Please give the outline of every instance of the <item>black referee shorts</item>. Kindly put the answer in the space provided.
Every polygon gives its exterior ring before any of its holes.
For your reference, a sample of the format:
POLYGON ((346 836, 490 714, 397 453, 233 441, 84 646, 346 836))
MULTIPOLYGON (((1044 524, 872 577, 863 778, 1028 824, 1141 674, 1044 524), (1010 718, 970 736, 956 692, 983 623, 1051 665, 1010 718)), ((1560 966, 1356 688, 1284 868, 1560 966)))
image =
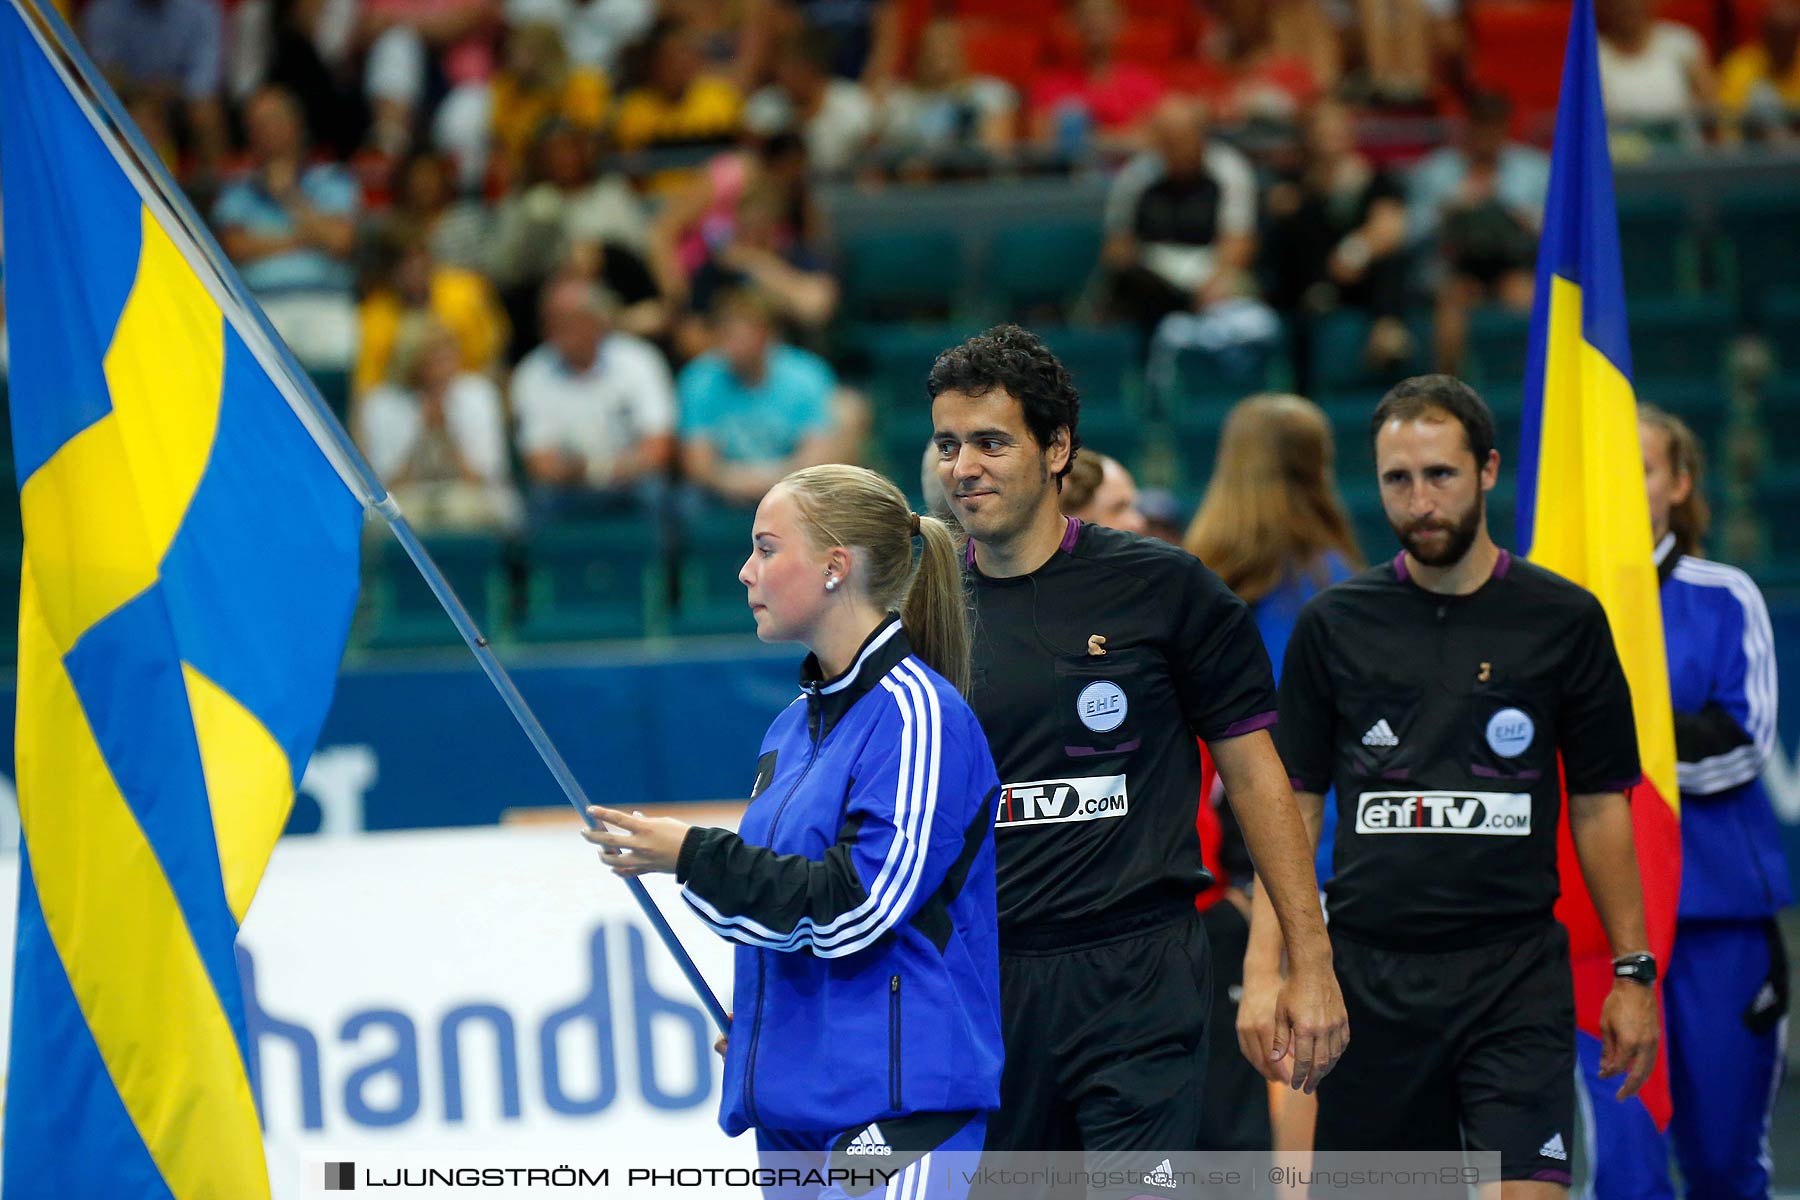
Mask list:
POLYGON ((1189 903, 1107 921, 1110 932, 1070 946, 1052 930, 1043 937, 1009 937, 1000 959, 1002 1012, 1005 1053, 1000 1109, 990 1117, 986 1148, 991 1151, 1177 1151, 1197 1148, 1207 1057, 1207 1020, 1212 988, 1209 948, 1201 919, 1189 903))
POLYGON ((1375 947, 1332 932, 1334 962, 1353 1036, 1349 1049, 1319 1087, 1315 1149, 1322 1151, 1458 1150, 1500 1152, 1504 1179, 1568 1183, 1574 1128, 1575 1013, 1566 931, 1553 921, 1545 928, 1508 941, 1440 953, 1404 952, 1375 947))

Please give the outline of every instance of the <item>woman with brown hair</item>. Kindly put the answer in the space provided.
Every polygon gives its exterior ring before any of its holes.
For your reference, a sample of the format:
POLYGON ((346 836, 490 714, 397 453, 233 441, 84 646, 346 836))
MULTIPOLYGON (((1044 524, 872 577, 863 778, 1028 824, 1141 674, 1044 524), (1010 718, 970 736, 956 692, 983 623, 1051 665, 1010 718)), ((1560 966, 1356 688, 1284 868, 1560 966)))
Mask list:
POLYGON ((899 1175, 887 1194, 961 1200, 968 1173, 931 1170, 935 1151, 979 1153, 989 1111, 998 1107, 1002 1052, 993 822, 1000 786, 985 736, 967 702, 971 635, 960 560, 951 530, 934 517, 913 514, 897 486, 865 468, 826 464, 792 473, 766 494, 754 519, 752 551, 740 574, 761 640, 803 643, 811 652, 801 669, 801 696, 776 719, 763 743, 749 804, 737 833, 595 807, 588 813, 603 825, 585 834, 620 876, 672 871, 684 886, 683 897, 711 930, 736 943, 733 1029, 727 1041, 720 1121, 728 1135, 755 1127, 759 1153, 806 1156, 877 1155, 899 1175))
POLYGON ((1770 1194, 1770 1165, 1765 1138, 1777 1083, 1783 1070, 1789 974, 1777 913, 1792 900, 1777 821, 1760 774, 1776 744, 1777 670, 1770 620, 1760 590, 1742 570, 1700 557, 1711 516, 1702 490, 1703 448, 1680 418, 1644 403, 1638 415, 1673 716, 1681 830, 1681 884, 1673 953, 1663 973, 1662 992, 1673 1118, 1661 1134, 1638 1098, 1616 1099, 1616 1087, 1598 1077, 1599 1044, 1584 1034, 1577 1039, 1595 1146, 1594 1194, 1601 1198, 1671 1195, 1668 1165, 1671 1144, 1684 1181, 1706 1181, 1708 1195, 1759 1196, 1770 1194))
MULTIPOLYGON (((1335 450, 1330 424, 1318 406, 1297 395, 1264 392, 1239 402, 1227 417, 1208 489, 1183 543, 1250 606, 1278 681, 1285 649, 1302 605, 1321 589, 1349 577, 1363 562, 1333 476, 1335 450)), ((1266 1095, 1279 1094, 1273 1132, 1281 1149, 1309 1146, 1313 1097, 1281 1088, 1264 1089, 1263 1078, 1236 1049, 1236 1012, 1228 997, 1230 979, 1215 987, 1215 1004, 1223 1004, 1211 1027, 1222 1040, 1213 1051, 1219 1077, 1230 1071, 1231 1086, 1209 1086, 1206 1109, 1210 1149, 1266 1149, 1272 1139, 1266 1095)), ((1240 969, 1249 930, 1240 892, 1204 910, 1220 971, 1240 969)), ((1240 886, 1253 870, 1225 817, 1230 807, 1219 804, 1223 842, 1219 857, 1240 886)), ((1321 884, 1330 877, 1335 806, 1327 803, 1315 865, 1321 884)))

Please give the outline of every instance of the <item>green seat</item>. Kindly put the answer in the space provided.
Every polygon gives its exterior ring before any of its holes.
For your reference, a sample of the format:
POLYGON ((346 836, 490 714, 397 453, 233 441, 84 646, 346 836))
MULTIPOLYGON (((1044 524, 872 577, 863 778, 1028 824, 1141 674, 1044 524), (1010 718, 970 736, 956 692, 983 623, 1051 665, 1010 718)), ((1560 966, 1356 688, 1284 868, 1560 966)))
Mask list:
POLYGON ((309 369, 310 377, 328 406, 341 423, 348 424, 351 392, 351 376, 348 371, 316 368, 309 369))
POLYGON ((1763 442, 1776 464, 1800 467, 1800 376, 1791 376, 1771 382, 1764 391, 1761 408, 1763 442))
POLYGON ((848 238, 842 246, 842 309, 852 319, 881 319, 917 316, 947 316, 954 307, 963 283, 963 250, 956 233, 940 229, 868 233, 848 238))
POLYGON ((548 522, 535 529, 526 548, 527 570, 526 613, 516 632, 519 638, 532 643, 640 638, 649 632, 653 613, 659 615, 664 565, 653 523, 641 516, 548 522))
POLYGON ((1137 415, 1116 404, 1098 404, 1090 406, 1084 399, 1079 414, 1079 435, 1083 447, 1113 458, 1135 472, 1140 465, 1145 441, 1144 423, 1137 415))
POLYGON ((4 632, 0 634, 0 663, 10 665, 17 661, 17 647, 18 611, 22 566, 22 539, 10 535, 0 546, 0 622, 4 622, 4 632))
MULTIPOLYGON (((375 544, 368 646, 379 649, 461 645, 461 637, 424 578, 397 540, 383 533, 375 544)), ((504 542, 492 535, 442 533, 420 538, 426 551, 483 634, 495 635, 505 612, 504 542)))
POLYGON ((1628 302, 1633 383, 1640 396, 1664 381, 1677 386, 1722 382, 1737 318, 1726 301, 1708 297, 1665 297, 1653 300, 1635 300, 1628 302))
POLYGON ((983 294, 999 307, 1002 315, 1015 319, 1028 311, 1050 306, 1064 312, 1084 293, 1099 263, 1102 233, 1097 222, 1090 219, 1019 224, 997 232, 981 282, 983 294))
POLYGON ((1177 477, 1186 485, 1197 490, 1203 488, 1213 473, 1227 409, 1220 406, 1181 412, 1172 419, 1170 429, 1176 460, 1177 477))
POLYGON ((1468 372, 1476 386, 1482 390, 1517 384, 1524 379, 1530 327, 1530 316, 1497 308, 1481 308, 1470 315, 1467 351, 1468 372))
POLYGON ((1039 328, 1035 331, 1068 369, 1084 405, 1116 406, 1134 403, 1141 389, 1142 352, 1137 331, 1127 327, 1090 327, 1065 325, 1039 328))
POLYGON ((1785 183, 1735 190, 1721 199, 1717 219, 1729 250, 1730 262, 1742 311, 1753 320, 1760 318, 1765 301, 1776 289, 1793 284, 1793 264, 1800 259, 1800 191, 1785 183))
POLYGON ((751 551, 752 511, 710 508, 685 520, 681 534, 680 584, 679 601, 672 618, 672 631, 678 634, 755 634, 755 625, 747 605, 745 589, 737 577, 751 551))
POLYGON ((940 353, 979 331, 965 324, 926 323, 888 326, 870 325, 854 331, 851 336, 867 366, 867 386, 873 400, 880 410, 913 410, 922 424, 929 419, 923 415, 927 410, 926 379, 940 353))
POLYGON ((1370 366, 1366 355, 1368 336, 1374 319, 1365 312, 1346 309, 1315 315, 1303 328, 1310 354, 1313 390, 1323 395, 1339 395, 1381 388, 1424 369, 1422 352, 1430 344, 1428 320, 1422 313, 1409 317, 1407 323, 1413 334, 1414 353, 1409 361, 1379 372, 1370 366))
POLYGON ((1700 289, 1700 244, 1695 223, 1680 198, 1660 193, 1621 193, 1617 202, 1620 244, 1627 294, 1631 301, 1680 293, 1697 293, 1700 289))

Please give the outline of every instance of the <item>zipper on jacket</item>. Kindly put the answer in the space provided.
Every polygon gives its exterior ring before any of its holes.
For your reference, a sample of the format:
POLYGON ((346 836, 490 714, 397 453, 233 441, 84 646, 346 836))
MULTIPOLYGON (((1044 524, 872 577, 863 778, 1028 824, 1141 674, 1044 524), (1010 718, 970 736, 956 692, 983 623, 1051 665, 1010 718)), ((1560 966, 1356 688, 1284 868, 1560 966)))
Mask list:
MULTIPOLYGON (((763 1015, 767 956, 775 951, 760 948, 757 955, 757 989, 755 1011, 745 1069, 745 1107, 752 1124, 760 1126, 754 1099, 754 1076, 756 1055, 763 1015)), ((803 782, 817 758, 823 738, 815 736, 810 743, 809 754, 801 772, 780 802, 770 825, 768 842, 773 846, 780 821, 790 801, 803 782)), ((817 702, 815 696, 809 703, 817 702)))
POLYGON ((896 1112, 902 1109, 901 1086, 901 976, 896 974, 890 977, 889 999, 890 1067, 890 1108, 896 1112))

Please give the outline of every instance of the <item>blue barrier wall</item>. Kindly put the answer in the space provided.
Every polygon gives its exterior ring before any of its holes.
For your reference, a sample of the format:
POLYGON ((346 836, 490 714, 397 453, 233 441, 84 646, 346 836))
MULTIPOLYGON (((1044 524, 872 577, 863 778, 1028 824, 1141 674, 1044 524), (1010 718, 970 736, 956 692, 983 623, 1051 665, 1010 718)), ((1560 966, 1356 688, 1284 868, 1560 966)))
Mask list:
MULTIPOLYGON (((795 697, 799 651, 743 639, 688 644, 672 651, 624 653, 545 652, 508 663, 522 690, 591 797, 619 807, 661 802, 742 799, 751 785, 760 737, 775 714, 795 697)), ((291 821, 291 832, 493 824, 509 808, 563 805, 562 796, 472 659, 459 652, 407 665, 346 668, 291 821)), ((1791 875, 1800 859, 1800 604, 1784 604, 1771 611, 1778 657, 1783 665, 1779 749, 1764 775, 1779 816, 1791 875)), ((10 781, 13 751, 10 738, 0 739, 0 770, 10 781)), ((15 693, 10 679, 0 686, 0 711, 11 713, 15 693)))

